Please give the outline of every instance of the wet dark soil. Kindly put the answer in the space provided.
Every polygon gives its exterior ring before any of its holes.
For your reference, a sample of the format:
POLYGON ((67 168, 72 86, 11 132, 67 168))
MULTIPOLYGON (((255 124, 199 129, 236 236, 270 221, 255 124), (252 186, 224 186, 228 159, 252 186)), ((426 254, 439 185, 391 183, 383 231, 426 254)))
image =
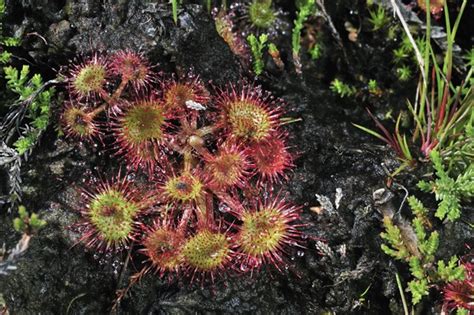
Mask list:
MULTIPOLYGON (((372 193, 386 184, 387 176, 384 167, 393 172, 399 164, 391 150, 378 141, 354 127, 351 123, 373 126, 365 111, 367 105, 378 114, 403 107, 407 97, 413 96, 414 82, 402 84, 395 80, 385 39, 370 32, 362 32, 357 43, 349 42, 343 24, 349 19, 356 25, 364 17, 362 1, 327 1, 329 12, 342 36, 346 57, 328 29, 323 28, 320 35, 325 47, 324 57, 315 62, 303 57, 303 76, 297 76, 293 70, 289 54, 283 54, 286 70, 280 73, 269 60, 267 73, 257 82, 288 103, 288 115, 302 120, 288 126, 292 148, 300 154, 291 177, 283 186, 293 201, 303 206, 304 236, 307 249, 290 253, 287 264, 281 273, 271 266, 253 275, 225 275, 213 284, 202 287, 180 280, 168 281, 149 274, 133 287, 118 308, 118 314, 271 314, 321 314, 327 312, 342 314, 402 314, 402 310, 395 275, 396 271, 406 276, 406 266, 394 264, 380 249, 381 218, 373 206, 372 193), (329 90, 329 82, 336 77, 343 77, 350 81, 377 79, 384 91, 395 91, 379 98, 367 95, 342 100, 329 90), (325 196, 334 203, 338 189, 343 193, 339 206, 333 213, 326 211, 320 214, 310 210, 320 205, 317 195, 325 196)), ((27 208, 40 214, 49 224, 32 239, 28 252, 16 263, 17 269, 6 276, 0 276, 0 292, 11 314, 100 314, 110 312, 117 289, 124 287, 135 269, 132 263, 123 271, 124 257, 96 254, 74 245, 78 237, 68 228, 77 218, 78 198, 77 187, 92 174, 118 166, 100 147, 63 140, 52 127, 22 169, 24 189, 23 202, 27 208)), ((161 70, 182 73, 191 69, 205 80, 220 85, 251 76, 216 32, 210 15, 199 5, 187 5, 180 9, 178 27, 173 24, 169 6, 149 1, 73 1, 9 0, 7 4, 6 28, 24 39, 22 46, 15 50, 18 64, 29 62, 46 77, 53 77, 61 65, 77 54, 93 51, 111 51, 128 48, 143 51, 161 70)), ((446 227, 443 241, 448 249, 443 255, 464 254, 463 244, 474 240, 474 234, 467 224, 460 222, 446 227)), ((11 227, 12 217, 2 210, 0 218, 0 238, 11 248, 20 237, 11 227)), ((424 168, 417 168, 399 178, 412 193, 424 168)), ((435 313, 439 296, 433 295, 418 309, 422 313, 435 313)), ((289 48, 290 40, 287 35, 280 46, 289 48)), ((6 178, 0 177, 2 186, 6 187, 6 178)))

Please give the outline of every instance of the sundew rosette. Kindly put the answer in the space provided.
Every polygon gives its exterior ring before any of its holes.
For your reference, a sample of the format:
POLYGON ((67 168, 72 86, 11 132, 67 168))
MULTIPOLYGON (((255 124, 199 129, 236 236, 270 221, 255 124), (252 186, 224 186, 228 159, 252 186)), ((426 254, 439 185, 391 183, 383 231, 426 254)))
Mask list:
POLYGON ((97 251, 119 251, 127 247, 132 258, 138 253, 142 254, 138 265, 143 267, 131 280, 132 284, 148 272, 171 280, 180 277, 193 281, 211 282, 229 271, 252 272, 267 264, 281 270, 294 247, 301 247, 300 216, 301 209, 272 194, 286 180, 296 155, 288 146, 289 136, 283 127, 294 119, 283 117, 286 103, 257 85, 242 81, 222 87, 213 86, 210 91, 196 75, 162 77, 154 82, 147 59, 140 54, 129 51, 120 51, 105 57, 93 56, 74 68, 68 80, 71 96, 62 111, 61 126, 68 137, 84 140, 97 138, 102 142, 92 152, 102 148, 119 158, 110 162, 127 168, 130 176, 92 182, 83 191, 81 218, 79 224, 80 242, 97 251))

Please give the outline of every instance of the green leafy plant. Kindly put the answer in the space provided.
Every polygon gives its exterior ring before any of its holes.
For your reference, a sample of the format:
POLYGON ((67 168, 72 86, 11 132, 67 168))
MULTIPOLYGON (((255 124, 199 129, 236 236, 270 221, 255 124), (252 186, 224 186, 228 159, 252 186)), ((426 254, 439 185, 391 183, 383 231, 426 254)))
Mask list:
MULTIPOLYGON (((451 27, 447 4, 445 4, 445 12, 447 39, 447 47, 442 65, 437 60, 430 41, 430 37, 426 36, 423 45, 418 44, 418 50, 424 55, 423 70, 418 89, 417 102, 413 104, 408 102, 409 108, 413 116, 415 129, 411 140, 415 141, 420 140, 420 150, 424 157, 429 157, 431 151, 437 149, 442 154, 446 152, 464 130, 469 118, 469 114, 472 110, 473 95, 470 80, 473 71, 471 67, 461 84, 456 86, 452 81, 453 61, 453 50, 455 38, 462 14, 468 1, 464 0, 462 4, 455 22, 451 27), (431 78, 427 77, 430 71, 431 64, 431 78), (460 92, 467 90, 465 96, 460 92)), ((430 15, 427 13, 427 34, 431 32, 430 15)))
POLYGON ((468 165, 464 172, 458 175, 455 179, 450 177, 444 166, 440 154, 436 151, 432 151, 430 157, 437 176, 435 180, 428 182, 424 181, 420 181, 417 186, 422 190, 426 192, 434 192, 436 199, 440 201, 435 216, 442 220, 446 218, 450 221, 455 221, 461 216, 461 207, 460 203, 461 199, 465 199, 474 197, 474 164, 468 165))
POLYGON ((42 77, 38 73, 31 76, 29 66, 24 65, 21 70, 11 67, 5 67, 4 70, 7 83, 7 88, 19 96, 18 100, 18 104, 12 106, 20 106, 27 105, 27 116, 31 121, 30 125, 26 126, 18 140, 13 144, 19 154, 22 155, 31 150, 38 140, 39 137, 49 124, 50 116, 50 106, 52 98, 54 95, 54 88, 50 88, 46 90, 42 90, 44 86, 42 77))
POLYGON ((6 47, 18 46, 20 42, 18 38, 11 37, 7 37, 3 35, 3 25, 2 21, 4 17, 5 11, 5 0, 0 0, 0 64, 5 64, 9 62, 11 57, 11 53, 3 48, 6 47))
MULTIPOLYGON (((408 108, 413 120, 413 126, 409 142, 405 136, 401 136, 399 129, 399 118, 393 132, 389 132, 372 114, 371 116, 381 133, 357 125, 355 126, 373 135, 389 144, 396 152, 403 163, 395 174, 409 165, 414 165, 413 155, 410 151, 410 146, 415 146, 419 148, 417 155, 422 159, 427 161, 431 151, 438 150, 443 158, 451 159, 450 163, 465 163, 466 157, 456 155, 457 149, 461 143, 460 139, 465 137, 466 132, 472 110, 474 99, 472 91, 472 67, 466 72, 464 78, 458 86, 452 81, 453 61, 453 53, 454 41, 462 15, 468 0, 463 0, 456 21, 451 25, 447 4, 445 4, 445 13, 447 40, 447 44, 443 62, 439 62, 430 42, 430 36, 426 36, 415 41, 407 29, 405 38, 408 38, 402 42, 403 51, 409 51, 409 43, 417 58, 421 74, 414 103, 408 101, 408 108)), ((427 35, 431 32, 430 15, 428 11, 426 18, 427 22, 427 35)), ((406 68, 402 73, 405 79, 407 74, 406 68)), ((468 152, 469 157, 474 153, 468 152)))
POLYGON ((372 31, 376 31, 384 27, 389 21, 389 20, 385 12, 385 10, 381 5, 379 6, 378 6, 376 10, 370 10, 369 8, 369 14, 370 16, 369 21, 372 25, 372 31))
POLYGON ((262 73, 264 69, 263 52, 267 44, 268 36, 267 34, 262 34, 257 38, 254 34, 250 34, 247 38, 248 43, 249 43, 253 59, 253 68, 254 72, 257 76, 261 74, 262 73))
POLYGON ((336 78, 332 81, 330 85, 330 89, 341 97, 351 96, 354 95, 357 91, 355 87, 345 83, 340 80, 336 78))
POLYGON ((415 304, 419 303, 423 297, 429 294, 429 289, 432 285, 439 284, 457 279, 462 279, 464 275, 464 268, 458 264, 458 258, 454 256, 450 258, 447 264, 442 260, 435 261, 435 257, 439 246, 439 234, 437 231, 427 232, 431 227, 428 215, 429 212, 417 198, 412 196, 407 199, 414 215, 411 224, 403 220, 396 225, 391 217, 385 215, 383 223, 386 232, 381 233, 381 238, 385 240, 386 244, 381 244, 381 249, 388 255, 396 259, 408 263, 412 279, 408 284, 408 289, 412 295, 412 303, 415 304))
POLYGON ((299 56, 301 48, 301 32, 303 28, 303 24, 307 19, 315 10, 315 0, 307 0, 300 4, 299 9, 297 16, 294 22, 294 26, 292 32, 292 51, 293 59, 297 73, 301 73, 301 67, 300 56, 299 56))
POLYGON ((13 225, 16 231, 24 233, 31 235, 36 233, 42 228, 46 225, 46 221, 39 218, 39 216, 35 213, 29 214, 25 207, 21 205, 18 209, 19 217, 15 218, 13 222, 13 225))

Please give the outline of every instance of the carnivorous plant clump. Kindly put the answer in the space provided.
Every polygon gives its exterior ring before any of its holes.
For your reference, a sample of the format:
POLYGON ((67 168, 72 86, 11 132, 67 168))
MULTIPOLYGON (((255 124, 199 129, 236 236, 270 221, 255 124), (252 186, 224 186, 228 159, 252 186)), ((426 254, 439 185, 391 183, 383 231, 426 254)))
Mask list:
POLYGON ((153 74, 148 61, 140 54, 125 50, 109 56, 97 54, 67 71, 71 97, 62 109, 61 122, 64 133, 76 140, 108 139, 104 144, 117 159, 116 163, 133 174, 97 181, 83 191, 82 218, 80 224, 81 240, 88 248, 117 252, 127 247, 143 255, 145 267, 140 274, 151 271, 163 276, 184 275, 192 280, 213 281, 216 276, 235 269, 239 265, 248 265, 250 271, 269 263, 280 271, 292 247, 301 247, 300 216, 301 208, 268 193, 287 179, 295 157, 288 144, 289 136, 282 126, 285 103, 255 85, 244 82, 230 83, 224 87, 208 87, 198 76, 191 74, 180 76, 153 74), (251 200, 261 200, 252 207, 251 200))

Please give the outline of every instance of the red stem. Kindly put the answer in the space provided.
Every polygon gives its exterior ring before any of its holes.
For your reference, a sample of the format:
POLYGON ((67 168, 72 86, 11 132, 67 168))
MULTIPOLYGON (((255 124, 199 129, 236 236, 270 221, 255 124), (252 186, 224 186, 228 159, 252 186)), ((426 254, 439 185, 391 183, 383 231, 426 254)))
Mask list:
POLYGON ((449 94, 449 85, 451 78, 451 71, 449 71, 447 75, 444 89, 443 93, 443 97, 439 111, 436 124, 435 131, 436 133, 440 128, 442 123, 443 123, 446 110, 447 102, 449 94))
POLYGON ((404 155, 399 143, 398 144, 397 138, 386 129, 375 116, 371 113, 369 109, 367 109, 367 111, 369 115, 375 123, 378 128, 382 131, 385 137, 383 137, 383 141, 390 145, 397 153, 397 155, 403 158, 404 158, 404 155))

